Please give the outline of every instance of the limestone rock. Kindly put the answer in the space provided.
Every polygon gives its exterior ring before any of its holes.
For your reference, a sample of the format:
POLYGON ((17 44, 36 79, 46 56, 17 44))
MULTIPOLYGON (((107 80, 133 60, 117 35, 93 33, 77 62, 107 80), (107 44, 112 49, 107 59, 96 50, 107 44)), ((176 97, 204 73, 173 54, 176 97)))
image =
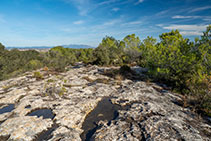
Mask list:
MULTIPOLYGON (((182 100, 180 95, 171 92, 156 84, 126 79, 117 84, 115 79, 104 75, 104 72, 112 68, 109 67, 86 66, 80 63, 75 67, 71 67, 69 71, 55 75, 53 74, 50 75, 46 74, 43 80, 37 80, 33 78, 33 72, 29 72, 19 77, 3 81, 0 81, 0 114, 0 140, 11 140, 32 141, 38 138, 42 140, 44 135, 48 140, 53 141, 59 140, 62 141, 76 140, 74 141, 86 140, 80 135, 87 132, 87 139, 96 140, 120 140, 124 141, 153 140, 189 140, 193 141, 197 140, 210 140, 211 136, 211 125, 209 120, 200 119, 198 115, 187 108, 182 107, 176 102, 182 100), (97 114, 98 122, 90 123, 95 125, 93 129, 86 129, 83 126, 87 118, 97 107, 105 96, 108 100, 119 109, 113 109, 114 113, 107 114, 97 114), (37 116, 29 116, 28 114, 39 109, 46 109, 51 111, 55 115, 51 118, 42 118, 46 113, 37 113, 37 116), (14 104, 14 109, 6 112, 1 112, 2 108, 9 104, 14 104), (105 120, 107 115, 112 115, 109 120, 105 120), (104 120, 100 119, 101 116, 104 120)), ((135 66, 131 69, 138 73, 147 71, 146 69, 135 66)), ((106 106, 101 110, 106 111, 106 106)), ((117 66, 111 69, 118 69, 117 66)))
POLYGON ((35 117, 14 117, 16 118, 11 118, 2 123, 0 127, 0 136, 5 136, 10 135, 10 138, 8 139, 17 140, 33 140, 37 134, 45 130, 47 130, 47 128, 50 128, 53 122, 52 121, 48 119, 44 119, 35 117))

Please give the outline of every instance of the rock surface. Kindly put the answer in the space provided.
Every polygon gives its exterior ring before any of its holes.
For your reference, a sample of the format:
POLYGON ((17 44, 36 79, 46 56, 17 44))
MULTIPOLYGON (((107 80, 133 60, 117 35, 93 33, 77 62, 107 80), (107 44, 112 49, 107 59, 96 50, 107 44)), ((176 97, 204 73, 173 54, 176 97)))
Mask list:
MULTIPOLYGON (((37 80, 32 77, 33 72, 26 73, 19 77, 0 82, 0 140, 15 140, 20 141, 24 140, 29 141, 40 140, 61 141, 100 140, 125 140, 131 141, 146 140, 186 140, 190 141, 201 140, 210 140, 211 136, 211 123, 200 118, 197 114, 193 113, 187 108, 181 107, 178 103, 181 99, 180 95, 164 90, 158 85, 141 81, 136 81, 127 79, 123 80, 116 80, 103 74, 104 70, 107 70, 111 68, 92 66, 86 67, 80 66, 72 68, 67 72, 59 74, 52 74, 41 71, 44 76, 44 80, 37 80), (39 116, 28 116, 34 111, 39 111, 39 109, 50 109, 54 115, 49 118, 44 118, 46 113, 39 113, 39 116), (95 117, 92 117, 92 121, 87 118, 97 108, 101 110, 96 117, 96 122, 92 123, 95 117), (99 108, 99 103, 106 97, 110 102, 109 106, 105 104, 99 108), (107 108, 115 108, 110 111, 115 113, 106 115, 103 110, 107 108), (83 124, 86 122, 94 125, 88 128, 83 124), (13 105, 12 109, 6 109, 8 105, 13 105), (111 106, 112 104, 117 106, 111 106)), ((137 66, 134 70, 138 72, 137 66)))

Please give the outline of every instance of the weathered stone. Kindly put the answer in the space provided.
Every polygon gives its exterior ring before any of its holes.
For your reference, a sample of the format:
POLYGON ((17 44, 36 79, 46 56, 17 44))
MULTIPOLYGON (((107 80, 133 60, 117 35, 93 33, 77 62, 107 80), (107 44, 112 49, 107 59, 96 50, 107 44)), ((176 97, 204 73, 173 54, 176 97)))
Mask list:
MULTIPOLYGON (((86 66, 78 64, 78 67, 74 67, 67 72, 56 75, 45 75, 44 79, 38 81, 33 77, 33 72, 29 72, 20 77, 14 78, 0 82, 0 106, 1 108, 9 104, 15 104, 15 109, 9 112, 0 114, 0 139, 21 140, 32 141, 38 138, 42 140, 42 135, 48 134, 47 139, 51 141, 59 140, 64 141, 74 140, 77 141, 81 140, 80 136, 83 132, 82 125, 87 117, 96 107, 101 100, 106 96, 114 104, 118 105, 118 111, 112 120, 103 120, 96 122, 96 126, 91 135, 93 135, 87 139, 96 140, 170 140, 209 140, 211 136, 211 127, 208 120, 199 119, 197 114, 191 112, 188 108, 184 108, 179 105, 177 101, 182 101, 181 96, 177 94, 168 91, 162 87, 152 83, 148 83, 141 81, 135 81, 127 79, 118 84, 114 79, 104 75, 104 72, 110 69, 109 67, 86 66), (52 111, 55 117, 51 119, 50 118, 44 119, 42 117, 30 116, 27 115, 38 109, 48 109, 52 111)), ((138 73, 148 70, 143 68, 133 67, 132 70, 138 73)), ((98 119, 105 116, 99 113, 98 119)), ((105 106, 105 112, 107 107, 105 106)))
POLYGON ((51 120, 47 119, 38 118, 34 117, 14 117, 16 118, 11 118, 6 120, 6 121, 1 124, 0 129, 0 136, 5 136, 10 135, 10 138, 8 139, 17 140, 33 140, 36 135, 41 132, 45 130, 47 130, 47 128, 50 128, 53 122, 51 120))

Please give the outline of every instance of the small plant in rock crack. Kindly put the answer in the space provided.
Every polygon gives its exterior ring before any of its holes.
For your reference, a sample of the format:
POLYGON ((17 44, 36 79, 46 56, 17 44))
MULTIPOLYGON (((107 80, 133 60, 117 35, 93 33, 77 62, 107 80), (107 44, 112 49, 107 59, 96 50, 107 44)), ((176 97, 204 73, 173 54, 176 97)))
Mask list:
POLYGON ((67 83, 67 79, 64 79, 63 82, 66 83, 67 83))
POLYGON ((43 75, 39 72, 34 72, 33 77, 37 79, 35 80, 38 80, 43 79, 43 75))
POLYGON ((63 96, 67 91, 65 87, 61 84, 51 83, 45 83, 43 90, 43 94, 46 96, 50 96, 54 98, 58 97, 58 95, 61 96, 63 96))
POLYGON ((56 80, 50 79, 48 79, 47 81, 48 83, 52 83, 56 80))
POLYGON ((64 87, 63 87, 60 89, 59 96, 63 96, 66 91, 67 93, 67 89, 64 87))

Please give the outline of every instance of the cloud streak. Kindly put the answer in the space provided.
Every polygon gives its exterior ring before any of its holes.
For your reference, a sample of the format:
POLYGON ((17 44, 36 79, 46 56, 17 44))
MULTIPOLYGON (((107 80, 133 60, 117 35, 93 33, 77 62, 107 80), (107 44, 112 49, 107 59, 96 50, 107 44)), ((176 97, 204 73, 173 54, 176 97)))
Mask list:
POLYGON ((105 0, 105 1, 98 3, 97 6, 107 5, 113 3, 117 1, 118 0, 105 0))
POLYGON ((171 25, 167 26, 161 25, 156 25, 162 27, 163 29, 172 30, 180 30, 180 33, 183 35, 191 36, 195 36, 202 35, 203 31, 205 31, 207 26, 209 25, 171 25))
POLYGON ((84 16, 86 16, 88 13, 92 8, 93 7, 90 1, 91 0, 61 0, 69 4, 73 4, 79 11, 79 15, 84 16))
POLYGON ((177 16, 173 16, 172 19, 181 19, 194 18, 192 19, 199 18, 203 18, 200 16, 187 16, 175 15, 177 16))
MULTIPOLYGON (((93 10, 96 9, 105 5, 108 5, 119 1, 121 0, 106 0, 99 3, 95 3, 91 0, 61 0, 69 4, 73 4, 78 10, 79 11, 79 15, 83 16, 87 16, 88 13, 93 10)), ((113 8, 113 11, 117 11, 120 9, 116 8, 113 8)))
POLYGON ((112 20, 111 20, 107 22, 106 22, 101 26, 111 26, 121 22, 123 20, 119 19, 114 19, 112 20))
POLYGON ((200 7, 192 9, 190 12, 190 13, 195 12, 197 12, 205 10, 211 9, 211 6, 203 6, 205 7, 200 7))
POLYGON ((78 25, 83 24, 85 22, 82 20, 77 21, 73 22, 73 24, 78 25))
POLYGON ((180 30, 184 30, 193 31, 191 30, 200 31, 204 31, 208 25, 172 25, 168 26, 163 26, 163 29, 173 30, 177 29, 180 30))
POLYGON ((133 25, 131 26, 139 25, 143 23, 142 21, 129 21, 131 22, 126 22, 122 24, 122 26, 133 25))
POLYGON ((191 36, 199 36, 203 35, 203 33, 198 31, 182 31, 180 32, 182 35, 191 36))
POLYGON ((137 0, 139 1, 134 4, 137 5, 145 1, 143 0, 137 0))
POLYGON ((175 15, 177 16, 173 16, 172 19, 201 19, 205 21, 210 21, 211 20, 211 16, 189 16, 175 15))
POLYGON ((120 10, 120 8, 115 8, 117 7, 113 8, 112 7, 112 11, 116 12, 120 10))

